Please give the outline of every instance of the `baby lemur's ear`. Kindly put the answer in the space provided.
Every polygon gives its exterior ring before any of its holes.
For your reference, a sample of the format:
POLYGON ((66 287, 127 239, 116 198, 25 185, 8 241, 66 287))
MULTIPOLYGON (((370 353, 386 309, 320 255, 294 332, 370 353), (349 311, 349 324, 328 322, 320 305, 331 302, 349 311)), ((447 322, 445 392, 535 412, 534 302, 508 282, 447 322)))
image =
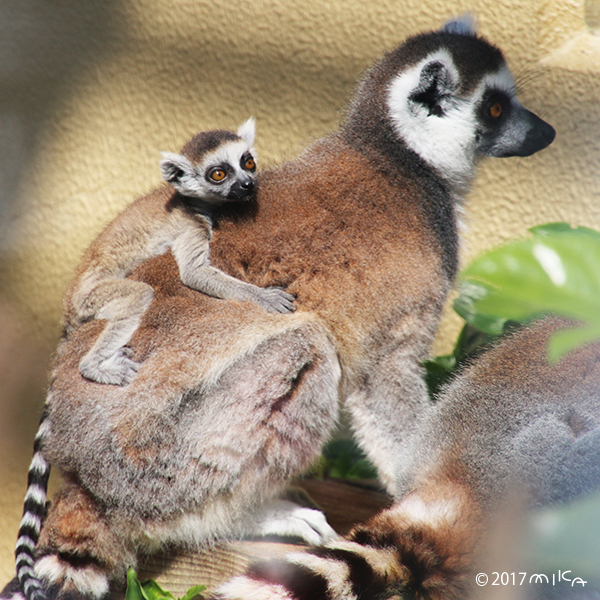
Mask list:
POLYGON ((194 170, 192 163, 184 156, 178 154, 167 152, 161 152, 160 167, 163 179, 171 184, 181 192, 180 185, 183 176, 192 174, 194 170))
POLYGON ((240 138, 250 145, 254 145, 255 135, 255 121, 253 117, 251 117, 239 127, 237 133, 240 138))

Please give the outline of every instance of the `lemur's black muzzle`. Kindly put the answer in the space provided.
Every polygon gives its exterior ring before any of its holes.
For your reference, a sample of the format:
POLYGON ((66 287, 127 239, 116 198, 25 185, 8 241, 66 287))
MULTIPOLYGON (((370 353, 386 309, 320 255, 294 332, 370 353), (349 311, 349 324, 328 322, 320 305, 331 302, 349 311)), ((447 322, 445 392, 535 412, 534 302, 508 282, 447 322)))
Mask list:
POLYGON ((556 131, 552 126, 530 111, 522 107, 523 114, 520 115, 526 129, 526 133, 519 147, 515 149, 511 156, 529 156, 545 148, 551 144, 556 135, 556 131))
POLYGON ((523 107, 518 101, 512 101, 510 116, 490 141, 488 147, 483 150, 484 155, 496 157, 529 156, 549 146, 555 138, 556 133, 553 127, 532 112, 523 107))
POLYGON ((252 195, 255 191, 256 185, 253 179, 250 178, 242 180, 238 180, 234 182, 227 196, 228 199, 233 200, 241 200, 246 198, 252 195))

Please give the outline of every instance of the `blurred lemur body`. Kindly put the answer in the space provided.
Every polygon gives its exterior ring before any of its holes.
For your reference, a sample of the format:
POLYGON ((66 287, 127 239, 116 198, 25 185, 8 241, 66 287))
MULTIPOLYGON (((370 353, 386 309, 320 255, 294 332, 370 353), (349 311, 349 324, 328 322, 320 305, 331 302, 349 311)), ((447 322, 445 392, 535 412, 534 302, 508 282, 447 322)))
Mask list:
MULTIPOLYGON (((457 22, 440 31, 414 36, 366 72, 340 130, 311 145, 301 157, 261 173, 255 199, 219 215, 211 243, 211 262, 229 274, 262 287, 279 285, 295 296, 299 310, 291 315, 270 314, 249 303, 221 302, 183 287, 168 253, 141 265, 130 278, 152 285, 155 295, 130 343, 132 358, 141 365, 129 386, 99 386, 81 378, 77 366, 101 331, 96 320, 80 325, 59 347, 42 428, 36 444, 36 456, 59 467, 66 482, 40 530, 39 508, 46 495, 35 490, 25 508, 20 548, 25 548, 19 577, 29 598, 104 597, 110 582, 123 581, 127 565, 135 565, 137 554, 167 544, 200 545, 245 529, 244 517, 274 495, 314 460, 333 429, 341 398, 358 439, 391 492, 395 485, 394 461, 406 464, 417 421, 429 405, 420 364, 426 356, 458 264, 457 211, 482 156, 527 156, 549 145, 555 130, 518 103, 511 75, 499 50, 457 22), (37 536, 35 572, 29 566, 37 536)), ((292 516, 282 528, 288 533, 307 524, 292 516)))
MULTIPOLYGON (((212 600, 254 599, 259 600, 347 600, 407 597, 423 599, 448 600, 483 597, 474 580, 477 573, 485 570, 486 552, 490 551, 490 535, 497 526, 506 527, 507 511, 519 522, 519 509, 568 501, 600 488, 600 342, 578 349, 553 365, 547 359, 549 336, 568 325, 564 320, 546 319, 509 337, 478 358, 442 391, 436 404, 431 408, 413 442, 413 461, 398 466, 401 488, 394 506, 354 529, 343 541, 332 541, 310 551, 294 553, 282 560, 254 564, 247 573, 223 585, 212 600)), ((507 551, 516 552, 514 538, 509 547, 493 548, 496 560, 507 551)), ((519 597, 532 597, 527 586, 519 590, 519 597)))
POLYGON ((251 300, 271 312, 288 312, 293 310, 293 297, 279 288, 261 288, 234 278, 210 265, 209 256, 209 242, 212 235, 212 213, 221 206, 238 201, 248 201, 255 192, 256 168, 253 152, 255 133, 254 121, 250 118, 236 133, 220 130, 200 132, 185 145, 181 154, 163 153, 161 164, 162 176, 170 185, 160 187, 129 205, 94 241, 85 254, 64 301, 65 322, 67 333, 93 318, 108 320, 105 328, 92 348, 80 361, 80 372, 90 380, 107 384, 126 385, 134 377, 139 365, 130 358, 126 347, 153 298, 153 288, 146 283, 126 279, 140 263, 171 249, 177 262, 182 283, 191 288, 221 299, 251 300))

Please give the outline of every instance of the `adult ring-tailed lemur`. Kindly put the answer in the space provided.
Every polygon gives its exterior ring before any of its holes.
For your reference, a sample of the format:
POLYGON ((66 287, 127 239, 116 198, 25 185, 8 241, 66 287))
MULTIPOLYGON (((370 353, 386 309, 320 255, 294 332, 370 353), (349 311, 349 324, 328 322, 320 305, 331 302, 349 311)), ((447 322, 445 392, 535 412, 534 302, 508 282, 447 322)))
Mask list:
MULTIPOLYGON (((357 438, 389 490, 398 492, 395 464, 411 461, 410 443, 421 414, 430 406, 421 370, 458 266, 458 212, 481 157, 529 156, 551 144, 555 130, 518 103, 513 79, 500 50, 462 24, 454 22, 437 31, 413 36, 366 71, 339 130, 314 143, 300 157, 258 174, 258 191, 251 201, 215 214, 210 263, 224 272, 259 287, 282 287, 295 298, 296 313, 284 315, 270 314, 252 303, 217 300, 184 286, 170 252, 142 264, 129 278, 152 285, 154 295, 128 345, 128 355, 140 368, 127 386, 100 385, 82 377, 78 365, 104 328, 100 320, 87 321, 60 342, 52 375, 44 420, 38 436, 32 473, 43 485, 29 488, 19 540, 18 575, 24 590, 9 586, 3 596, 103 598, 112 582, 124 581, 126 568, 136 564, 138 554, 166 545, 198 546, 256 527, 255 512, 316 458, 334 426, 340 398, 357 438), (43 476, 50 462, 60 469, 65 483, 44 520, 40 513, 45 500, 43 476)), ((286 531, 307 530, 327 538, 327 530, 301 517, 290 506, 287 518, 278 513, 277 524, 286 531)))

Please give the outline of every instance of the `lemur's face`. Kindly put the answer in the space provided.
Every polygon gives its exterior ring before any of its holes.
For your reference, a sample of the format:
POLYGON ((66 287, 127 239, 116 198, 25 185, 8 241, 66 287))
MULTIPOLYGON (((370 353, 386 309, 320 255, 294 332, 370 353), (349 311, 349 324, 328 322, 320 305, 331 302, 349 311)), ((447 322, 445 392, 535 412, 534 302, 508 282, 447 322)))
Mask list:
POLYGON ((457 187, 468 185, 478 158, 485 156, 501 157, 528 156, 548 146, 555 138, 555 131, 550 125, 522 106, 516 96, 514 80, 499 50, 472 34, 454 34, 437 32, 414 42, 414 53, 421 52, 421 58, 409 55, 409 65, 399 69, 389 80, 386 100, 390 118, 398 134, 407 145, 457 187))
POLYGON ((198 191, 197 195, 213 201, 240 200, 247 198, 255 192, 256 182, 256 164, 253 154, 241 139, 239 142, 227 142, 223 144, 215 151, 207 155, 200 164, 195 165, 196 183, 198 191))
POLYGON ((514 94, 510 94, 501 89, 490 86, 484 89, 480 99, 476 106, 479 122, 477 151, 483 155, 495 157, 529 156, 547 147, 554 140, 555 134, 554 128, 530 111, 523 107, 514 94))
POLYGON ((184 196, 198 198, 209 203, 244 200, 250 198, 256 192, 256 164, 253 146, 254 138, 254 122, 250 119, 239 128, 237 135, 231 132, 209 132, 198 134, 195 139, 202 141, 205 137, 211 139, 211 148, 196 154, 193 157, 169 153, 162 153, 161 166, 163 178, 184 196), (220 142, 214 147, 215 136, 220 142))

